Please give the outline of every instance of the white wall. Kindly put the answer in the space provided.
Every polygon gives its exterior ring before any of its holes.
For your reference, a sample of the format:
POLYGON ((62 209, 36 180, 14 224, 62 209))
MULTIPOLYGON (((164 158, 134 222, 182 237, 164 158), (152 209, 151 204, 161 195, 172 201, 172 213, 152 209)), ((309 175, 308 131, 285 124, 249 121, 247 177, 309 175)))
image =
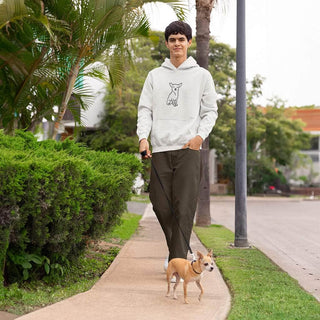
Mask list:
POLYGON ((101 117, 104 111, 104 104, 105 106, 104 100, 106 92, 106 85, 104 82, 91 78, 85 77, 83 81, 85 85, 89 87, 92 91, 94 96, 94 101, 89 109, 85 111, 83 110, 81 111, 81 115, 82 121, 85 126, 90 128, 98 126, 101 119, 101 117))

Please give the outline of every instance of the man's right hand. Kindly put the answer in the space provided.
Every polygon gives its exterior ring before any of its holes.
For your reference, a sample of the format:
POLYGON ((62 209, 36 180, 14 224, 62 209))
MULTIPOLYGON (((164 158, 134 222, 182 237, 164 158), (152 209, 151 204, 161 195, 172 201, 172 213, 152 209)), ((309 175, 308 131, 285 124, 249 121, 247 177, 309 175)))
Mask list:
POLYGON ((139 150, 140 154, 145 151, 146 151, 146 155, 142 156, 142 159, 147 159, 152 157, 152 156, 151 152, 149 148, 149 144, 147 139, 141 139, 139 143, 139 150))

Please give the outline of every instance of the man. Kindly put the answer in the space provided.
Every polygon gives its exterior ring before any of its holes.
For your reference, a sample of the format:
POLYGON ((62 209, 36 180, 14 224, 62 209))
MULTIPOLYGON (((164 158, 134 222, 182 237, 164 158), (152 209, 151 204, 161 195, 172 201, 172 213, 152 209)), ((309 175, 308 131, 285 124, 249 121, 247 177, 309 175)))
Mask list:
POLYGON ((192 57, 187 58, 187 51, 192 42, 192 30, 188 24, 180 21, 174 21, 165 30, 166 45, 170 53, 170 59, 166 58, 161 67, 153 69, 147 76, 141 95, 138 108, 137 132, 139 139, 139 152, 145 152, 144 159, 151 158, 154 166, 160 178, 160 182, 154 169, 151 170, 150 189, 150 199, 157 217, 165 235, 169 253, 169 261, 174 258, 186 258, 190 239, 197 202, 200 179, 200 149, 203 141, 210 133, 217 118, 216 94, 212 77, 208 71, 200 67, 192 57), (152 156, 149 146, 148 138, 151 131, 152 156), (175 218, 171 212, 170 203, 173 209, 175 218))

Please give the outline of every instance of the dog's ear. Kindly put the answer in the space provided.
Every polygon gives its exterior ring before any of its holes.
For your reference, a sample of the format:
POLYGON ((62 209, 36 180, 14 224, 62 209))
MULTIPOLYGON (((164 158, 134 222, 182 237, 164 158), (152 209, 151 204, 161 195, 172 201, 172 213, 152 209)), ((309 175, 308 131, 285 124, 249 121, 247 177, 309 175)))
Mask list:
POLYGON ((213 253, 214 252, 210 249, 207 255, 208 256, 212 258, 213 253))
POLYGON ((204 257, 202 253, 198 251, 197 252, 198 259, 203 259, 204 257))

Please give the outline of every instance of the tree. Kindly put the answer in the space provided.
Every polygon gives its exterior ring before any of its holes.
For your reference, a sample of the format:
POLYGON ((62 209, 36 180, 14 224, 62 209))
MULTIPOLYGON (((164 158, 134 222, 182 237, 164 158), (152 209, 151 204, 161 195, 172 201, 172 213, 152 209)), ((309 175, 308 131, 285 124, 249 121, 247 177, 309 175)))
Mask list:
POLYGON ((62 22, 55 21, 53 17, 48 17, 44 15, 43 8, 43 2, 34 0, 25 1, 21 0, 14 0, 11 2, 5 1, 0 4, 0 117, 0 127, 4 127, 6 132, 10 134, 16 127, 26 129, 33 128, 37 122, 45 118, 51 121, 52 108, 58 94, 57 88, 61 82, 54 71, 56 68, 52 59, 52 52, 50 48, 56 45, 53 33, 56 28, 61 32, 66 31, 62 22))
POLYGON ((124 75, 122 66, 124 53, 126 52, 126 40, 141 35, 147 35, 148 27, 146 17, 137 8, 137 2, 130 0, 103 0, 89 1, 87 0, 77 1, 75 6, 74 1, 56 0, 51 0, 46 4, 49 13, 52 13, 60 20, 66 21, 70 29, 70 34, 66 36, 61 40, 62 44, 57 56, 60 61, 63 59, 68 67, 65 74, 66 80, 66 88, 59 109, 59 113, 56 121, 53 135, 53 139, 55 139, 61 121, 65 113, 77 79, 80 73, 85 73, 87 67, 97 60, 105 60, 111 82, 115 82, 124 75))
MULTIPOLYGON (((247 135, 248 157, 248 192, 250 194, 263 192, 265 185, 274 183, 276 179, 281 179, 282 184, 286 184, 285 178, 277 173, 277 168, 281 166, 287 166, 293 161, 296 151, 303 149, 303 146, 308 145, 310 138, 309 134, 303 132, 303 122, 296 120, 292 120, 288 118, 284 105, 279 106, 278 100, 275 105, 270 105, 264 108, 256 105, 255 101, 261 94, 261 88, 263 80, 260 76, 256 76, 251 82, 251 88, 247 94, 248 107, 247 114, 247 135)), ((227 101, 222 100, 219 105, 219 117, 215 126, 214 133, 211 137, 211 146, 216 149, 218 158, 223 167, 222 176, 230 181, 234 187, 235 171, 235 112, 234 101, 231 100, 227 101)))
MULTIPOLYGON (((209 51, 210 29, 210 20, 211 12, 217 0, 196 0, 196 31, 197 53, 196 57, 199 65, 204 68, 208 69, 209 51)), ((202 174, 201 178, 196 219, 196 224, 199 226, 206 226, 211 224, 210 207, 210 193, 209 170, 209 137, 203 143, 201 152, 202 174)))
POLYGON ((110 150, 115 149, 120 152, 129 152, 133 153, 137 152, 138 139, 136 131, 137 107, 144 82, 148 72, 152 69, 159 66, 162 61, 162 56, 165 46, 162 33, 158 32, 151 32, 149 38, 139 38, 132 41, 130 48, 132 52, 131 56, 132 62, 126 61, 124 69, 126 75, 122 82, 113 87, 111 83, 107 84, 107 90, 108 94, 106 95, 104 113, 101 118, 99 130, 92 132, 87 132, 83 131, 79 141, 86 142, 87 145, 96 150, 110 150))
MULTIPOLYGON (((11 133, 16 126, 27 130, 33 127, 35 123, 45 117, 50 121, 54 113, 52 107, 58 105, 59 111, 56 121, 56 130, 70 102, 71 95, 81 88, 80 78, 85 75, 98 77, 115 83, 123 77, 123 63, 128 57, 128 39, 147 34, 148 30, 148 23, 142 8, 143 4, 154 0, 54 0, 43 1, 39 0, 6 0, 0 4, 1 47, 0 52, 0 82, 6 86, 3 90, 4 95, 1 101, 0 113, 3 126, 11 133), (100 61, 106 65, 108 70, 108 77, 92 63, 100 61)), ((87 94, 84 87, 80 95, 75 95, 80 105, 85 108, 84 98, 87 94)), ((171 0, 161 0, 172 6, 175 11, 181 15, 181 7, 171 0)), ((57 129, 52 136, 56 137, 57 129)))
MULTIPOLYGON (((148 22, 142 7, 143 4, 149 2, 156 2, 153 0, 143 0, 139 1, 133 0, 78 0, 76 7, 73 0, 69 0, 67 6, 64 0, 52 0, 48 2, 49 13, 52 10, 57 18, 68 22, 70 29, 70 36, 66 37, 62 49, 67 55, 70 66, 67 76, 66 89, 63 96, 55 126, 53 136, 54 139, 58 131, 59 124, 63 118, 77 78, 81 71, 85 72, 86 68, 95 61, 101 61, 107 66, 111 83, 116 83, 122 80, 124 73, 124 63, 126 55, 128 51, 128 44, 127 40, 140 36, 146 36, 148 33, 148 22)), ((178 15, 183 16, 183 12, 176 2, 172 3, 172 0, 162 0, 160 2, 169 3, 178 15)))

